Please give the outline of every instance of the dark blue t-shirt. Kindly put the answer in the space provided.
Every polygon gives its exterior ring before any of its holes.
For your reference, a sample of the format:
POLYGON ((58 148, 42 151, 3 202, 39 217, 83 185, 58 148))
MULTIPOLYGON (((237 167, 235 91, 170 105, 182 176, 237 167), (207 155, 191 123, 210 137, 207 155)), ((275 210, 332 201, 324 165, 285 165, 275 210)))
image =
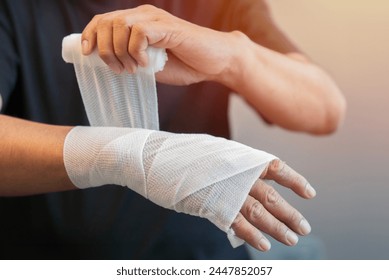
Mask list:
MULTIPOLYGON (((240 259, 248 257, 243 247, 232 249, 225 234, 207 220, 167 210, 153 204, 129 189, 116 186, 106 186, 92 189, 15 198, 0 198, 0 258, 5 259, 240 259)), ((141 4, 150 3, 165 9, 178 16, 199 24, 222 30, 229 30, 229 25, 223 22, 230 17, 230 1, 217 0, 207 1, 162 1, 64 0, 0 0, 0 91, 3 101, 2 113, 39 122, 61 125, 88 125, 74 72, 73 66, 64 62, 61 56, 61 45, 63 37, 75 32, 80 33, 93 15, 119 9, 134 7, 141 4)), ((224 137, 229 137, 227 117, 228 89, 214 83, 200 83, 187 87, 176 87, 165 85, 158 85, 159 108, 161 129, 174 132, 206 133, 224 137)))

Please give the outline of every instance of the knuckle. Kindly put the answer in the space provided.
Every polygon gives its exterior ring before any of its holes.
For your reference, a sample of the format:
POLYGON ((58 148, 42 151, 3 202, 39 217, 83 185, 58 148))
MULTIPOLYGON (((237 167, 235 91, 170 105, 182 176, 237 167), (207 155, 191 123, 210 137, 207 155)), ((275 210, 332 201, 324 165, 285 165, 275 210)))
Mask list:
POLYGON ((290 184, 289 188, 293 189, 300 188, 305 188, 306 186, 305 180, 302 178, 298 176, 296 176, 292 174, 284 174, 285 178, 290 182, 290 184))
POLYGON ((278 159, 275 159, 271 161, 269 165, 269 170, 273 173, 278 173, 283 169, 284 163, 284 162, 278 159))
POLYGON ((292 178, 293 179, 289 171, 290 171, 287 167, 286 163, 283 161, 277 159, 272 161, 269 168, 271 169, 271 174, 276 175, 279 179, 284 180, 288 180, 289 182, 292 178))
POLYGON ((134 36, 138 36, 141 37, 145 36, 145 29, 143 24, 141 23, 137 23, 132 26, 131 31, 134 36))
POLYGON ((291 211, 290 215, 289 216, 289 220, 291 224, 299 224, 300 222, 303 218, 303 217, 299 212, 295 210, 296 211, 291 211))
POLYGON ((112 51, 105 49, 103 49, 99 48, 98 52, 100 57, 106 62, 107 62, 107 63, 112 61, 113 55, 112 51))
POLYGON ((111 21, 112 22, 109 17, 106 16, 102 16, 98 18, 97 23, 98 28, 102 28, 100 27, 111 25, 111 21))
POLYGON ((120 58, 124 58, 128 56, 128 53, 126 48, 123 48, 115 47, 115 52, 116 56, 120 58))
POLYGON ((138 56, 138 55, 142 53, 142 50, 141 46, 143 41, 146 36, 146 32, 143 24, 139 23, 132 25, 131 32, 131 38, 132 38, 129 45, 128 46, 128 52, 132 55, 138 56))
POLYGON ((272 205, 274 208, 274 206, 278 206, 280 203, 282 201, 280 196, 277 191, 272 188, 270 188, 266 191, 265 198, 266 204, 272 205))
POLYGON ((145 4, 138 6, 136 9, 140 10, 138 11, 140 12, 147 13, 151 15, 153 15, 154 18, 158 18, 163 15, 167 13, 167 12, 162 9, 159 8, 153 5, 149 4, 145 4))
POLYGON ((97 22, 101 19, 103 15, 102 14, 98 14, 94 16, 93 15, 92 21, 97 21, 97 22))
POLYGON ((128 51, 129 55, 133 57, 135 59, 139 57, 141 53, 141 51, 138 46, 131 44, 130 45, 128 48, 128 51))
POLYGON ((288 229, 286 225, 281 222, 278 222, 275 227, 275 231, 274 229, 276 235, 279 236, 284 236, 286 233, 288 229))
POLYGON ((265 209, 262 204, 257 201, 255 202, 249 206, 248 205, 247 213, 251 220, 259 220, 263 219, 263 218, 266 213, 265 209))
POLYGON ((122 27, 127 25, 126 19, 122 17, 115 17, 114 19, 113 17, 112 23, 114 27, 122 27))
POLYGON ((153 7, 151 4, 144 4, 139 6, 138 5, 138 9, 145 10, 149 9, 153 7))
POLYGON ((230 34, 234 37, 240 39, 246 40, 250 40, 248 36, 243 32, 238 30, 233 30, 235 31, 231 31, 230 34))
POLYGON ((145 4, 138 6, 138 9, 142 11, 147 11, 157 9, 156 7, 150 4, 145 4))

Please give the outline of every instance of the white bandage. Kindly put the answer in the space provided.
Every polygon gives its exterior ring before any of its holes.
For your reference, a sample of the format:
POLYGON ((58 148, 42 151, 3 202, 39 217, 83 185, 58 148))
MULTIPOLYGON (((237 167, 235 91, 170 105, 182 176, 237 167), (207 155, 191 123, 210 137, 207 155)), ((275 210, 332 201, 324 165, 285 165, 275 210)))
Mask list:
POLYGON ((256 150, 236 142, 207 135, 193 134, 178 134, 140 129, 123 128, 75 127, 68 135, 65 142, 64 159, 66 169, 73 184, 80 188, 85 188, 109 184, 115 184, 128 187, 157 204, 163 207, 188 214, 206 218, 223 231, 228 232, 232 223, 242 206, 251 188, 269 162, 276 157, 265 152, 256 150))
POLYGON ((144 68, 139 67, 134 75, 125 71, 120 74, 116 74, 102 61, 96 50, 90 55, 86 56, 82 55, 81 48, 81 34, 73 34, 63 38, 62 53, 63 59, 67 62, 74 64, 77 79, 85 106, 88 118, 92 126, 114 126, 159 129, 158 114, 158 108, 156 92, 155 72, 161 71, 165 64, 167 57, 165 50, 149 47, 147 51, 149 59, 149 66, 144 68))
POLYGON ((256 150, 236 142, 207 135, 191 134, 175 134, 139 128, 158 129, 157 103, 154 73, 162 68, 166 60, 166 53, 160 50, 148 49, 150 65, 145 69, 139 69, 135 75, 124 73, 119 75, 110 70, 95 53, 87 57, 81 54, 80 35, 73 35, 63 40, 63 56, 66 61, 74 63, 78 81, 90 123, 95 126, 133 127, 131 128, 95 127, 75 127, 66 137, 64 149, 64 161, 67 172, 74 185, 80 188, 86 188, 110 184, 125 186, 163 207, 188 214, 206 218, 228 234, 231 244, 235 247, 244 243, 234 235, 231 225, 241 208, 251 188, 269 162, 276 157, 265 152, 256 150))

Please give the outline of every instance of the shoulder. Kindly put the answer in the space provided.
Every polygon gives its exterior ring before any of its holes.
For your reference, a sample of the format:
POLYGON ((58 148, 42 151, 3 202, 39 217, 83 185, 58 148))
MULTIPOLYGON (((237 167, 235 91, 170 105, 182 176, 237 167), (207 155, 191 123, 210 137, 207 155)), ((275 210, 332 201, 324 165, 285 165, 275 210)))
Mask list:
POLYGON ((274 19, 273 16, 271 6, 267 0, 240 0, 231 2, 234 14, 231 16, 233 24, 232 29, 235 30, 239 30, 246 34, 251 40, 262 46, 281 53, 300 52, 294 44, 282 30, 274 19))
MULTIPOLYGON (((229 2, 231 6, 235 12, 240 13, 244 12, 245 13, 254 14, 263 16, 267 16, 270 15, 270 6, 267 0, 242 0, 236 1, 230 0, 229 2)), ((256 19, 260 19, 262 18, 258 18, 256 19)))
POLYGON ((231 28, 235 30, 239 30, 245 33, 250 37, 253 35, 259 36, 263 36, 267 33, 271 32, 275 27, 272 17, 271 12, 271 8, 266 0, 242 0, 236 1, 230 0, 229 5, 228 13, 226 20, 230 20, 231 28))

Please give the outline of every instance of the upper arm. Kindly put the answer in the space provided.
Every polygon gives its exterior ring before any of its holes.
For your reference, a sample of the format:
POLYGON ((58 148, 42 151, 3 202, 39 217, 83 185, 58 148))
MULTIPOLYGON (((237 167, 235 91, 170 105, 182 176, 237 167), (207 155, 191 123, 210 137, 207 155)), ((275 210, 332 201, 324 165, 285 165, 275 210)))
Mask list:
POLYGON ((241 0, 237 1, 231 1, 233 16, 232 14, 231 28, 237 30, 241 31, 247 35, 251 40, 264 47, 285 54, 293 54, 300 53, 302 57, 303 55, 296 45, 285 34, 273 19, 270 7, 267 0, 241 0))

